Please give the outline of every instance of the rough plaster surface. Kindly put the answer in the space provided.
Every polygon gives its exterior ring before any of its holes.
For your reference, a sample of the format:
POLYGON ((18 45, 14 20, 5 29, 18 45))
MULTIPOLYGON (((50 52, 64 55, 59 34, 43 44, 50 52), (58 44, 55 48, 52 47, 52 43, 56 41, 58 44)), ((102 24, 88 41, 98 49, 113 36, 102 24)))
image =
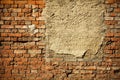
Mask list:
POLYGON ((48 49, 46 50, 51 50, 55 52, 55 53, 66 54, 70 54, 74 55, 78 57, 82 57, 86 52, 92 55, 96 54, 100 48, 100 46, 102 43, 104 36, 104 31, 103 18, 104 6, 102 2, 102 0, 46 0, 46 7, 44 10, 43 15, 46 19, 46 29, 47 27, 46 33, 47 45, 48 49))

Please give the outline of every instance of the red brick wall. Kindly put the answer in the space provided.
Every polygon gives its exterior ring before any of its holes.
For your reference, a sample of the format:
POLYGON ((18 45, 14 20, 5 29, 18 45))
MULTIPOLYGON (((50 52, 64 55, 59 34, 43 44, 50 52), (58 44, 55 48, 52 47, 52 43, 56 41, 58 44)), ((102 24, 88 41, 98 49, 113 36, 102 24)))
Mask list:
POLYGON ((104 51, 104 55, 101 61, 77 61, 79 62, 71 61, 65 61, 61 58, 52 58, 50 62, 46 62, 45 59, 45 21, 41 14, 45 5, 45 1, 41 0, 1 0, 0 3, 0 80, 120 80, 120 0, 106 0, 105 3, 106 8, 106 12, 104 12, 104 24, 105 22, 107 28, 105 40, 106 44, 104 51))

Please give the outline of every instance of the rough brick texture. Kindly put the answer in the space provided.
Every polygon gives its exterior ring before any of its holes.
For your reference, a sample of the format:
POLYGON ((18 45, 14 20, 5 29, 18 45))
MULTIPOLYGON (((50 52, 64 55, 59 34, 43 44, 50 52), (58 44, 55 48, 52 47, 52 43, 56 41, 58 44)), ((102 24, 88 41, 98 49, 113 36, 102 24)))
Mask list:
MULTIPOLYGON (((46 47, 45 40, 45 21, 42 15, 43 8, 45 7, 45 1, 43 0, 0 0, 0 80, 120 80, 120 29, 120 0, 107 0, 105 1, 106 11, 104 14, 105 19, 104 22, 106 25, 107 29, 106 33, 105 38, 106 45, 104 49, 104 54, 103 58, 99 61, 86 61, 82 60, 76 61, 65 61, 62 57, 54 58, 48 57, 50 58, 50 62, 45 60, 45 52, 46 54, 45 47, 46 47)), ((65 59, 69 59, 68 57, 65 59)))

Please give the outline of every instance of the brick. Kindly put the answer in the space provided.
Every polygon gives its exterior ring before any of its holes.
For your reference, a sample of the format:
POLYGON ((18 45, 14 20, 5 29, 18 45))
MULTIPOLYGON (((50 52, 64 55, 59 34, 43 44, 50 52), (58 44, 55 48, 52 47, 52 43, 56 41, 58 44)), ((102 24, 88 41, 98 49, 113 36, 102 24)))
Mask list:
POLYGON ((1 37, 5 37, 8 36, 8 33, 1 33, 1 37))
POLYGON ((45 5, 39 5, 39 8, 45 8, 45 5))
POLYGON ((14 18, 12 17, 1 17, 1 20, 14 20, 14 18))
POLYGON ((0 53, 5 54, 5 53, 12 54, 13 52, 13 50, 0 50, 0 53))
POLYGON ((15 0, 15 4, 27 4, 27 0, 25 0, 19 1, 15 0))
POLYGON ((11 25, 11 21, 4 21, 4 25, 11 25))
POLYGON ((17 61, 17 65, 22 65, 26 64, 27 60, 27 58, 19 58, 14 60, 17 61))
POLYGON ((120 31, 119 33, 115 33, 116 38, 117 37, 120 37, 120 31))
POLYGON ((2 55, 3 58, 8 58, 9 56, 9 54, 7 53, 5 53, 3 54, 2 55))
POLYGON ((35 20, 35 18, 33 17, 15 17, 15 20, 35 20))
POLYGON ((2 16, 6 17, 10 17, 10 13, 8 12, 2 14, 4 15, 2 16))
POLYGON ((96 70, 98 68, 95 66, 86 66, 88 67, 84 67, 84 69, 89 70, 96 70))
POLYGON ((12 6, 9 4, 4 5, 5 8, 10 8, 12 6))
POLYGON ((38 71, 36 70, 31 70, 31 73, 38 73, 38 71))
POLYGON ((4 41, 10 41, 12 39, 9 37, 4 37, 4 41))
POLYGON ((116 42, 120 40, 119 38, 113 38, 115 37, 111 38, 111 41, 116 42))
POLYGON ((42 25, 45 25, 45 21, 44 20, 40 20, 39 23, 40 27, 42 25))
POLYGON ((37 12, 33 13, 32 14, 33 17, 38 17, 39 15, 39 13, 37 12))
POLYGON ((17 53, 16 55, 15 53, 15 58, 19 58, 23 57, 23 53, 17 53))
POLYGON ((32 54, 36 54, 39 53, 37 54, 41 53, 41 50, 28 50, 28 53, 32 54))
POLYGON ((20 25, 25 25, 25 20, 21 20, 17 21, 17 24, 20 25))
POLYGON ((29 27, 25 25, 15 25, 15 28, 26 29, 29 27))
POLYGON ((112 4, 111 3, 111 7, 116 8, 118 7, 118 4, 116 3, 112 4))
POLYGON ((11 29, 11 34, 14 33, 15 33, 19 30, 15 29, 11 29))
POLYGON ((22 12, 20 13, 18 13, 18 17, 24 17, 26 15, 22 12))
POLYGON ((3 13, 8 12, 9 12, 8 9, 2 9, 3 13))
POLYGON ((0 24, 3 24, 3 21, 0 21, 0 24))
POLYGON ((14 53, 26 53, 26 50, 14 50, 14 53))
POLYGON ((111 37, 114 36, 114 33, 110 32, 107 32, 106 35, 107 37, 111 37))
POLYGON ((21 9, 25 8, 25 4, 18 4, 18 8, 23 8, 21 9))
POLYGON ((12 18, 13 17, 17 17, 17 13, 11 13, 12 18))
POLYGON ((32 9, 26 8, 22 9, 22 12, 25 13, 31 13, 32 11, 32 9))
POLYGON ((19 72, 19 70, 17 69, 13 69, 12 72, 12 74, 18 74, 19 72))
POLYGON ((115 17, 115 20, 120 20, 120 17, 115 17))
POLYGON ((15 17, 15 20, 25 20, 25 17, 15 17))
POLYGON ((5 69, 1 69, 0 72, 0 74, 5 74, 5 69))
POLYGON ((118 23, 118 21, 113 21, 115 20, 109 21, 111 20, 107 20, 106 19, 105 24, 110 25, 114 25, 118 23))
POLYGON ((45 5, 45 1, 43 0, 39 0, 35 2, 37 3, 35 4, 44 5, 45 5))
POLYGON ((120 8, 116 8, 115 7, 114 12, 119 13, 120 13, 120 8))
POLYGON ((13 4, 13 0, 6 0, 8 1, 4 0, 1 0, 1 4, 13 4))
POLYGON ((5 6, 2 4, 0 4, 0 8, 3 8, 5 6))
POLYGON ((114 52, 111 50, 104 50, 104 53, 112 54, 114 52))
POLYGON ((32 5, 33 10, 34 8, 38 8, 39 5, 32 5))
POLYGON ((28 54, 23 54, 23 57, 28 58, 31 56, 28 54))
POLYGON ((116 0, 106 0, 106 3, 112 4, 116 2, 116 0))
POLYGON ((13 53, 11 54, 10 52, 9 57, 13 58, 14 56, 15 58, 15 54, 13 53))
POLYGON ((16 13, 21 12, 21 9, 19 8, 15 8, 17 9, 12 9, 12 12, 18 12, 16 13))
POLYGON ((37 45, 45 46, 45 42, 36 42, 36 46, 37 45))
POLYGON ((31 25, 31 21, 25 21, 26 26, 27 25, 31 25))
POLYGON ((32 24, 38 25, 40 23, 37 21, 32 21, 32 24))
POLYGON ((31 17, 32 15, 32 13, 25 13, 25 17, 31 17))
POLYGON ((22 34, 20 33, 9 33, 8 36, 13 37, 21 37, 22 34))
POLYGON ((17 25, 17 21, 11 21, 11 25, 17 25))
POLYGON ((13 4, 12 3, 11 8, 17 8, 19 6, 17 4, 13 4))
POLYGON ((120 0, 116 0, 117 3, 120 3, 120 0))
POLYGON ((5 42, 1 42, 2 45, 12 45, 13 43, 14 42, 7 41, 5 42))
POLYGON ((26 3, 25 8, 32 8, 32 5, 28 4, 27 5, 26 3))
POLYGON ((4 49, 10 49, 10 46, 6 46, 8 45, 4 46, 4 49))
POLYGON ((37 17, 36 20, 45 20, 45 18, 43 17, 37 17))
POLYGON ((116 15, 116 13, 110 13, 111 18, 112 17, 115 17, 116 15))
POLYGON ((23 29, 19 29, 18 32, 21 33, 27 32, 27 30, 23 29))
POLYGON ((28 4, 35 4, 37 3, 33 0, 28 0, 28 4))
POLYGON ((107 11, 108 12, 113 12, 114 10, 114 8, 110 7, 112 8, 108 8, 107 11))
POLYGON ((34 35, 37 37, 42 37, 46 35, 42 33, 38 33, 34 35))

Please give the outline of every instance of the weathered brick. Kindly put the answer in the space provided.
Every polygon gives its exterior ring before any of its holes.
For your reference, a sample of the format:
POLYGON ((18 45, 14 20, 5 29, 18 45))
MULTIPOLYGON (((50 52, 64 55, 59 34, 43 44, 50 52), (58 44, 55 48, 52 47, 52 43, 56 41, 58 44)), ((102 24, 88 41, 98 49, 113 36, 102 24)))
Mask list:
POLYGON ((28 53, 32 54, 41 53, 41 50, 28 50, 28 53))
POLYGON ((11 25, 11 21, 4 21, 4 25, 11 25))
POLYGON ((111 20, 113 21, 109 20, 107 20, 106 19, 105 24, 110 25, 114 25, 118 23, 118 21, 111 20))
POLYGON ((1 33, 1 37, 5 37, 8 36, 8 33, 1 33))
POLYGON ((31 70, 31 73, 37 73, 37 70, 31 70))
POLYGON ((14 20, 14 18, 12 17, 1 17, 1 20, 14 20))
POLYGON ((110 3, 111 4, 116 2, 116 0, 106 0, 106 3, 110 3))
POLYGON ((43 17, 37 17, 36 20, 45 20, 45 18, 43 17))
POLYGON ((114 17, 118 14, 114 13, 110 13, 111 18, 112 17, 114 17))
POLYGON ((13 50, 0 50, 0 53, 5 54, 5 53, 12 54, 13 52, 13 50))
POLYGON ((15 20, 35 20, 35 18, 33 17, 15 17, 15 20))
POLYGON ((26 4, 27 2, 27 0, 25 0, 19 1, 15 0, 15 4, 26 4))
POLYGON ((3 21, 0 21, 0 24, 3 24, 3 21))
POLYGON ((26 50, 14 50, 14 53, 26 53, 26 50))
POLYGON ((37 4, 41 5, 45 5, 45 1, 43 0, 37 0, 36 3, 37 4))
POLYGON ((31 25, 32 24, 31 21, 25 21, 26 26, 27 25, 31 25))
POLYGON ((25 14, 22 12, 20 13, 18 13, 18 17, 24 17, 25 14))
POLYGON ((25 4, 18 4, 18 8, 22 8, 21 9, 25 8, 25 4))
POLYGON ((36 4, 36 1, 32 0, 28 0, 28 4, 36 4))
POLYGON ((12 72, 12 74, 18 74, 19 72, 19 70, 17 69, 13 69, 12 72))
POLYGON ((120 0, 116 0, 117 3, 120 3, 120 0))
POLYGON ((29 27, 26 25, 15 25, 15 28, 26 29, 29 27))
POLYGON ((32 24, 38 25, 40 23, 37 21, 32 21, 32 24))
POLYGON ((28 4, 27 5, 26 3, 25 8, 32 8, 32 5, 28 4))
POLYGON ((16 17, 17 15, 17 13, 11 13, 11 16, 16 17))
POLYGON ((22 34, 20 33, 9 33, 8 36, 13 37, 21 37, 22 34))
POLYGON ((2 16, 6 17, 10 17, 10 13, 8 12, 2 14, 4 15, 2 16))
POLYGON ((114 12, 119 13, 120 13, 120 8, 116 8, 115 7, 114 12))
POLYGON ((17 21, 17 24, 20 25, 25 25, 25 20, 21 20, 17 21))
POLYGON ((8 1, 4 0, 1 0, 1 4, 13 4, 13 0, 6 0, 8 1))
POLYGON ((115 17, 115 20, 120 20, 120 17, 115 17))

